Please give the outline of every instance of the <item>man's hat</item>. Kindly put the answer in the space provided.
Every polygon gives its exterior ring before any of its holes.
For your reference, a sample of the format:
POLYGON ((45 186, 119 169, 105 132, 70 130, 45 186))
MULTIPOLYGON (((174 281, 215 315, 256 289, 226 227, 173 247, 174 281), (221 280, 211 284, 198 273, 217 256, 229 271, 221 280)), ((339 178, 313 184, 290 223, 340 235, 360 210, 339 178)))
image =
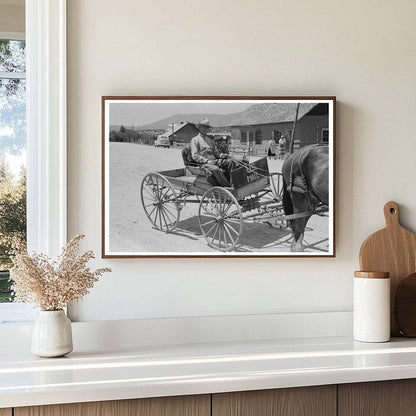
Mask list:
POLYGON ((198 124, 200 126, 205 126, 210 127, 210 123, 208 119, 207 118, 203 118, 198 124))

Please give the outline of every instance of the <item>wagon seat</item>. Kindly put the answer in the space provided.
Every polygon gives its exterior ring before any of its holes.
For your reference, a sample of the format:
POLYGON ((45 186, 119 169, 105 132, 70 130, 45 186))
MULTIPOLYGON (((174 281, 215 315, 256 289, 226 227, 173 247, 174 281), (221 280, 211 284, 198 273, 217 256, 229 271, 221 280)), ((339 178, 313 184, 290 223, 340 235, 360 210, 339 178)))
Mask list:
POLYGON ((182 149, 181 153, 185 168, 191 175, 200 175, 205 176, 204 172, 193 159, 192 157, 191 146, 187 146, 182 149))

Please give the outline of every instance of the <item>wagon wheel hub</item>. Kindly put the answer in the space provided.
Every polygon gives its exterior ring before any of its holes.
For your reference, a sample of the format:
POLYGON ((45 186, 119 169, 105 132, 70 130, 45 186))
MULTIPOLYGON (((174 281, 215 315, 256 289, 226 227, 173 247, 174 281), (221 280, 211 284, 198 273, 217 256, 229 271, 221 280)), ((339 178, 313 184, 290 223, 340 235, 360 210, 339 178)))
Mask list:
POLYGON ((241 208, 238 201, 231 192, 223 188, 217 187, 212 187, 202 197, 199 208, 199 223, 202 234, 205 236, 209 246, 221 251, 230 251, 235 248, 242 233, 243 229, 243 222, 241 208))

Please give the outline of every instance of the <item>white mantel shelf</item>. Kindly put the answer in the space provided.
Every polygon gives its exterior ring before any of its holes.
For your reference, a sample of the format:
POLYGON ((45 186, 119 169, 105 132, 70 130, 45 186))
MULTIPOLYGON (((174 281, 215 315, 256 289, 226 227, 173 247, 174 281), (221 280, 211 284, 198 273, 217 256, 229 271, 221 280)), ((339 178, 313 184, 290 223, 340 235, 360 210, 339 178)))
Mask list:
POLYGON ((397 338, 388 343, 374 344, 357 343, 347 337, 307 338, 306 339, 247 341, 163 346, 148 346, 124 349, 75 351, 67 357, 58 359, 47 359, 35 358, 28 352, 6 353, 0 354, 0 407, 5 407, 151 397, 224 392, 358 382, 412 378, 416 378, 416 340, 397 338))

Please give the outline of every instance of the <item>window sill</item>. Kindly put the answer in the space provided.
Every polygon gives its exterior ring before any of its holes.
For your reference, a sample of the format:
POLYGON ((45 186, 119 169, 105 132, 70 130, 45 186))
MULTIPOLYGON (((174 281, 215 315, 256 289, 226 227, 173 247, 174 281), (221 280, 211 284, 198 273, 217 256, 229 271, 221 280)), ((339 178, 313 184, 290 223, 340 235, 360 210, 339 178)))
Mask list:
POLYGON ((20 325, 25 323, 29 323, 33 321, 35 317, 35 311, 31 304, 19 303, 15 303, 12 302, 8 303, 0 303, 0 325, 20 325))

